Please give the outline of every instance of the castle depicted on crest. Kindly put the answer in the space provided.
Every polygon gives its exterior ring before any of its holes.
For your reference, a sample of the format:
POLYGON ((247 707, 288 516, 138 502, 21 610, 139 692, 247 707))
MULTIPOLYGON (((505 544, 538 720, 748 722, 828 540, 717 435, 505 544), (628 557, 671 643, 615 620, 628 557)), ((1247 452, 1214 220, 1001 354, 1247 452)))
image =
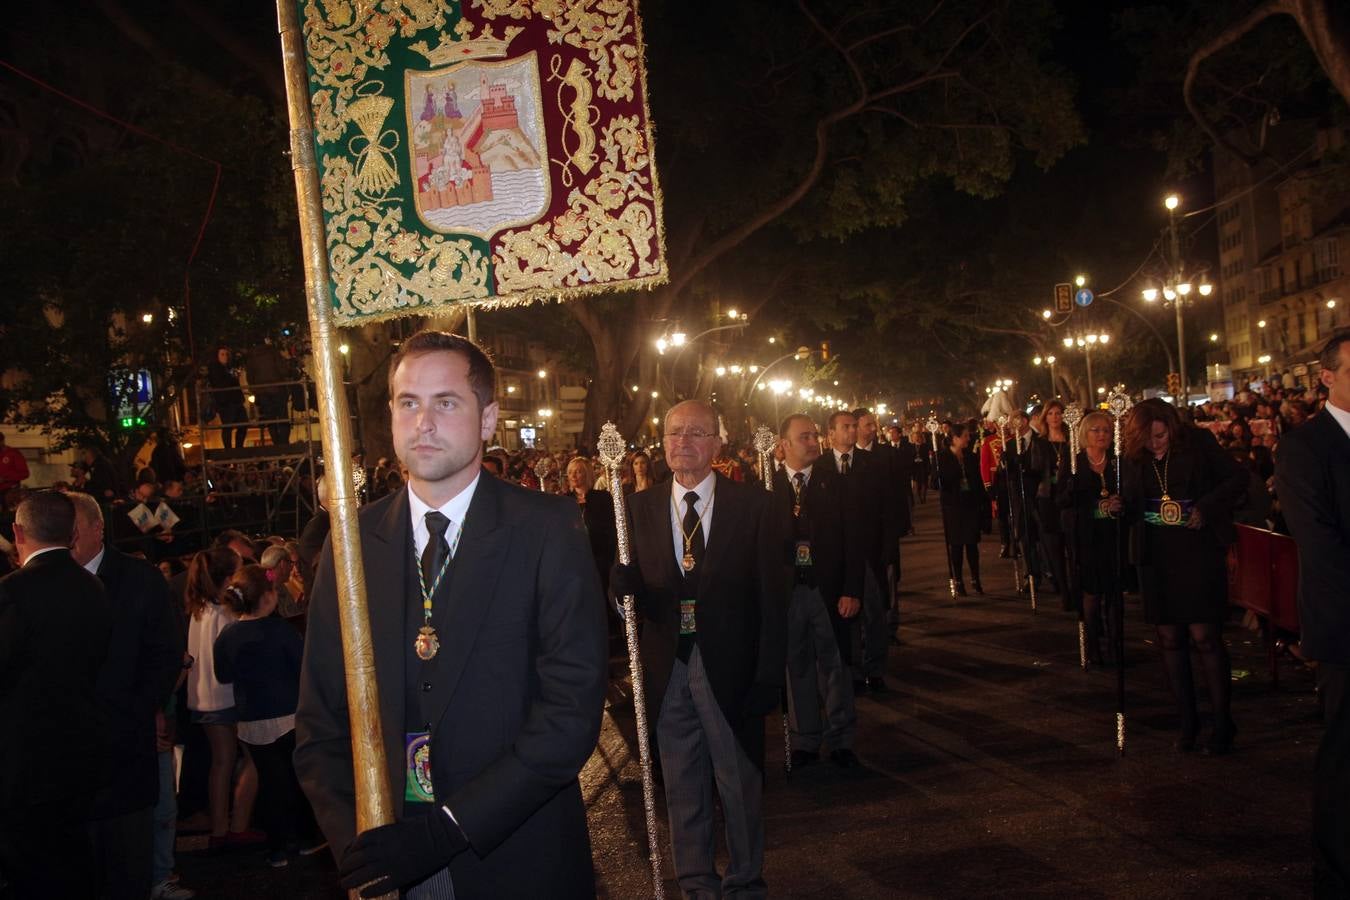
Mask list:
POLYGON ((458 86, 451 81, 438 90, 427 85, 423 111, 415 128, 414 141, 419 206, 426 212, 494 200, 493 174, 538 168, 539 156, 521 130, 516 97, 505 82, 490 82, 487 71, 479 71, 477 101, 466 116, 460 111, 458 86))

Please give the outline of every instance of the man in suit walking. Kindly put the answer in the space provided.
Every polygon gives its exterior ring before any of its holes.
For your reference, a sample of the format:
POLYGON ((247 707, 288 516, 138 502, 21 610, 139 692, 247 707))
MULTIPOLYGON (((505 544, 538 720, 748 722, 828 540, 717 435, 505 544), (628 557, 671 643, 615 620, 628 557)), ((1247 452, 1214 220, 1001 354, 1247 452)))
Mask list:
POLYGON ((1306 657, 1317 661, 1318 686, 1323 700, 1325 729, 1314 768, 1314 884, 1316 898, 1350 897, 1350 695, 1350 528, 1350 329, 1334 333, 1320 352, 1320 380, 1330 391, 1324 411, 1285 435, 1279 446, 1276 472, 1277 492, 1284 515, 1299 548, 1301 649, 1306 657))
POLYGON ((397 453, 409 471, 408 486, 360 509, 360 530, 382 729, 397 822, 356 835, 350 729, 331 543, 323 550, 311 603, 297 717, 296 771, 338 860, 343 886, 373 896, 401 888, 412 898, 594 897, 595 887, 585 812, 577 777, 598 738, 606 683, 605 601, 576 504, 480 475, 483 442, 496 431, 494 366, 477 345, 457 335, 426 330, 406 340, 389 366, 392 433, 397 453))
MULTIPOLYGON (((852 539, 859 542, 866 560, 861 612, 858 622, 850 624, 851 635, 848 644, 840 647, 845 663, 850 667, 855 692, 872 691, 883 694, 889 690, 884 679, 886 658, 889 648, 886 621, 889 593, 887 589, 889 567, 897 561, 899 535, 890 505, 893 492, 889 482, 888 460, 875 453, 858 452, 858 419, 853 412, 835 411, 827 421, 830 451, 821 455, 814 467, 842 477, 849 483, 858 508, 852 539)), ((875 438, 875 422, 873 418, 871 435, 875 438)))
POLYGON ((863 613, 863 671, 870 689, 880 693, 887 690, 884 679, 887 655, 898 625, 898 593, 901 570, 900 539, 909 533, 911 521, 910 502, 911 493, 909 468, 903 465, 897 447, 879 442, 877 418, 869 408, 858 408, 853 414, 857 424, 855 455, 864 461, 871 472, 878 492, 881 521, 880 543, 875 552, 883 567, 882 595, 869 607, 865 599, 863 613))
POLYGON ((856 712, 850 674, 841 652, 850 642, 850 621, 859 614, 867 564, 864 544, 858 537, 861 514, 852 483, 829 467, 820 465, 821 454, 816 424, 807 415, 795 414, 785 419, 779 429, 785 464, 776 475, 772 502, 793 546, 793 584, 788 612, 788 693, 793 769, 818 763, 822 743, 830 745, 832 762, 847 769, 858 763, 853 747, 856 730, 856 712), (826 717, 820 717, 822 698, 826 717))
POLYGON ((106 743, 98 728, 96 681, 108 649, 113 620, 102 583, 73 560, 70 549, 75 537, 75 506, 64 493, 42 492, 27 497, 17 508, 14 532, 21 568, 0 580, 0 723, 0 867, 16 897, 84 898, 97 895, 89 837, 85 829, 90 797, 109 777, 106 743))
POLYGON ((714 471, 711 464, 721 444, 713 407, 692 399, 673 406, 665 418, 664 441, 673 481, 629 497, 633 558, 630 565, 615 567, 614 592, 634 595, 643 618, 642 659, 647 681, 647 704, 660 748, 676 875, 686 897, 764 896, 762 803, 764 716, 779 704, 785 662, 787 561, 784 535, 761 488, 734 481, 714 471), (714 856, 714 780, 723 806, 729 861, 724 877, 718 877, 714 856))
POLYGON ((76 507, 76 536, 72 550, 73 559, 103 582, 113 615, 113 628, 108 654, 98 678, 99 729, 109 742, 110 763, 118 776, 94 796, 88 825, 103 896, 113 898, 143 898, 151 894, 154 826, 153 816, 160 789, 159 757, 156 748, 156 715, 172 693, 183 667, 185 630, 173 612, 168 583, 154 566, 104 545, 104 521, 97 500, 86 494, 69 494, 76 507))

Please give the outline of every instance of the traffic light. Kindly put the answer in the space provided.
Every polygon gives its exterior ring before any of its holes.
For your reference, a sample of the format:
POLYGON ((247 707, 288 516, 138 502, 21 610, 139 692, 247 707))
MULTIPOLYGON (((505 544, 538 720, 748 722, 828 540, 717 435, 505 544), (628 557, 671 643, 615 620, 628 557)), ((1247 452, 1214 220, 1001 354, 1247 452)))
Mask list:
POLYGON ((828 362, 830 353, 830 342, 828 340, 820 342, 820 356, 822 362, 828 362))
POLYGON ((1174 398, 1179 398, 1181 393, 1180 375, 1175 372, 1169 372, 1167 376, 1167 390, 1170 396, 1174 398))

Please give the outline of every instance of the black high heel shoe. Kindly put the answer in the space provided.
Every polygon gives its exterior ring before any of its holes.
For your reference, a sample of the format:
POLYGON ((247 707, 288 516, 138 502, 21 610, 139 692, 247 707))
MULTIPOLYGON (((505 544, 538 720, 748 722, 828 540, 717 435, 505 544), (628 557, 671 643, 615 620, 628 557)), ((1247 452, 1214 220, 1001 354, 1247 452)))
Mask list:
POLYGON ((983 595, 984 591, 981 582, 977 577, 972 580, 972 587, 977 595, 983 595))
POLYGON ((965 585, 963 581, 958 579, 955 583, 957 596, 963 597, 968 596, 968 593, 965 585))

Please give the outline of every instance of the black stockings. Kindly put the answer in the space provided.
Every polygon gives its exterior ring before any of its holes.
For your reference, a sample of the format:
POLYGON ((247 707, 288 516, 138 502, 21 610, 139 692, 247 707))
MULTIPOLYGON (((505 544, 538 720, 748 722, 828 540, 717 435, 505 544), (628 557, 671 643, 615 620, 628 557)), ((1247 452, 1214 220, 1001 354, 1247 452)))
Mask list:
POLYGON ((1193 739, 1198 731, 1198 718, 1191 667, 1191 643, 1198 652, 1214 715, 1215 733, 1228 733, 1232 730, 1231 709, 1231 662, 1221 635, 1221 625, 1194 623, 1188 625, 1158 625, 1157 630, 1171 689, 1178 703, 1183 738, 1193 739))
POLYGON ((980 569, 979 546, 976 542, 968 544, 947 544, 951 577, 959 582, 963 581, 962 558, 963 549, 973 582, 980 582, 980 569))

